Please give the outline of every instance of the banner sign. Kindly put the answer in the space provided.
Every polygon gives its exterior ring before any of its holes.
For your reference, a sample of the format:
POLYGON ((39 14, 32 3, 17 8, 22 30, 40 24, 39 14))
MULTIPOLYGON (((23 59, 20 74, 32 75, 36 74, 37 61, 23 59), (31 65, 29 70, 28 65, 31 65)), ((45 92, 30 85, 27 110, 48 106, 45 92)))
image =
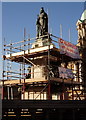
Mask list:
POLYGON ((70 79, 74 78, 74 74, 71 69, 64 68, 62 67, 58 67, 59 71, 59 77, 62 78, 72 78, 70 79))
POLYGON ((77 46, 69 42, 65 41, 64 40, 60 38, 59 41, 59 45, 61 50, 60 53, 62 54, 66 54, 66 55, 76 59, 80 59, 79 51, 78 50, 77 46))

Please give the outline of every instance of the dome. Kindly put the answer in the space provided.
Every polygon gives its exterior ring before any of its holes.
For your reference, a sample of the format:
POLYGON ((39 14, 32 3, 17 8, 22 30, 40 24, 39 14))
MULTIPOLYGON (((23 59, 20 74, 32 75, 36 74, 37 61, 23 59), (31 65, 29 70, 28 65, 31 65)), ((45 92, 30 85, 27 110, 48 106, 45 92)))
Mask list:
POLYGON ((81 19, 79 20, 83 20, 82 21, 86 19, 86 11, 85 9, 81 16, 81 19))

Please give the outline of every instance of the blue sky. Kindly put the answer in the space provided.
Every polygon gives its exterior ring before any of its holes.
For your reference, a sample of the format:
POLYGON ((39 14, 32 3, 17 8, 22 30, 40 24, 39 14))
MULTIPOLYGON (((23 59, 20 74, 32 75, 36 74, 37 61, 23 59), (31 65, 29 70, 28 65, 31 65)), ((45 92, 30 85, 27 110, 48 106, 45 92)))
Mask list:
POLYGON ((69 37, 68 32, 70 27, 71 31, 71 42, 75 44, 77 43, 77 36, 76 23, 79 18, 80 18, 82 13, 84 9, 84 3, 82 2, 47 2, 24 2, 11 2, 13 3, 7 2, 3 2, 2 5, 2 39, 2 41, 5 36, 5 38, 7 43, 10 43, 10 41, 14 42, 23 40, 23 31, 25 26, 27 35, 30 34, 31 39, 32 38, 36 36, 36 24, 37 14, 39 14, 40 8, 43 7, 47 13, 48 10, 49 18, 49 25, 50 31, 52 28, 52 34, 56 35, 56 36, 60 37, 60 24, 62 24, 63 32, 63 39, 69 41, 69 37))
MULTIPOLYGON (((0 79, 2 75, 2 19, 0 19, 0 72, 1 70, 0 75, 0 79)), ((2 18, 2 3, 0 1, 0 18, 2 18)))
POLYGON ((72 3, 68 2, 63 2, 59 3, 59 2, 54 3, 56 2, 51 3, 47 2, 41 3, 43 2, 38 3, 40 2, 33 3, 27 2, 26 3, 22 2, 17 2, 13 3, 3 3, 2 11, 3 27, 3 37, 5 37, 8 42, 11 40, 14 42, 15 41, 19 41, 23 39, 23 30, 25 26, 28 35, 29 33, 31 38, 36 36, 36 22, 37 14, 39 14, 40 8, 43 7, 44 7, 45 11, 49 13, 49 26, 51 30, 52 28, 52 33, 57 36, 61 36, 60 35, 59 29, 61 23, 62 24, 63 32, 63 39, 68 40, 68 33, 69 27, 71 30, 71 42, 76 43, 77 38, 76 23, 79 18, 80 18, 84 8, 84 4, 82 3, 77 2, 72 3))

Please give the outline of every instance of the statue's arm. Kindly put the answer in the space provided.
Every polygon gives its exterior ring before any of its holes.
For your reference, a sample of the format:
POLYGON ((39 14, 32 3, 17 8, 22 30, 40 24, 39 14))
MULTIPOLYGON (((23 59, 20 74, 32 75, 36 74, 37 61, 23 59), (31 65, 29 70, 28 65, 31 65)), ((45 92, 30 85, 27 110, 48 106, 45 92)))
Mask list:
POLYGON ((37 17, 36 25, 39 25, 39 20, 40 18, 38 14, 37 17))

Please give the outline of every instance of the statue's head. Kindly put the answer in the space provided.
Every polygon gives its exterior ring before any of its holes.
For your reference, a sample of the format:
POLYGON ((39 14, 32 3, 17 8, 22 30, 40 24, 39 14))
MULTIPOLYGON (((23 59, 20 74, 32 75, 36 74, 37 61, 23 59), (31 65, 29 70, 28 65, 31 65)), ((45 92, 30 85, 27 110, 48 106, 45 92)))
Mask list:
POLYGON ((40 13, 43 13, 44 12, 44 8, 42 7, 41 6, 40 13))

